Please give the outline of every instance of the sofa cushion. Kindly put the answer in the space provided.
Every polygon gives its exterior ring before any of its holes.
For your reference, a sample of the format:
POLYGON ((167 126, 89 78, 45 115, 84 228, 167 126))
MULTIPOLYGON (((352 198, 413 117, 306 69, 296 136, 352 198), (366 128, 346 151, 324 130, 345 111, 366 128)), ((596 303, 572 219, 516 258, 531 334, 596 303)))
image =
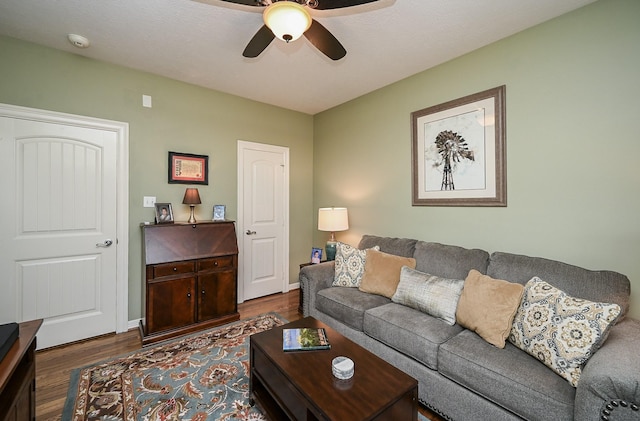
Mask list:
POLYGON ((394 302, 405 305, 440 319, 450 325, 454 325, 456 321, 456 310, 464 282, 463 280, 442 278, 412 269, 406 266, 401 269, 400 281, 394 295, 391 297, 394 302))
POLYGON ((363 326, 364 312, 369 309, 389 303, 390 299, 379 295, 369 294, 362 292, 356 288, 347 288, 331 287, 318 291, 316 299, 316 309, 359 331, 363 331, 363 326))
POLYGON ((471 269, 475 269, 482 273, 486 273, 489 258, 489 254, 485 251, 477 249, 466 249, 461 247, 430 242, 418 241, 415 246, 415 252, 413 256, 416 260, 416 269, 420 271, 432 274, 441 277, 451 279, 465 279, 471 269))
MULTIPOLYGON (((346 244, 338 242, 336 245, 335 268, 335 274, 332 286, 353 287, 359 287, 365 266, 367 251, 366 249, 358 249, 346 244)), ((377 245, 373 249, 378 250, 377 245)))
POLYGON ((522 302, 515 317, 509 339, 513 344, 535 357, 568 381, 572 386, 576 387, 584 364, 606 339, 609 330, 620 314, 620 307, 616 304, 598 303, 572 297, 561 290, 534 276, 526 285, 522 302))
POLYGON ((526 419, 533 420, 573 420, 573 405, 576 391, 566 381, 547 368, 537 360, 509 343, 502 349, 494 347, 469 330, 463 330, 462 332, 441 345, 438 354, 438 369, 440 373, 476 393, 526 419))
POLYGON ((365 312, 363 329, 366 334, 379 341, 407 355, 424 364, 431 369, 437 370, 437 356, 439 346, 460 332, 462 328, 458 325, 449 326, 441 320, 421 312, 399 304, 390 303, 385 305, 370 309, 365 312))
POLYGON ((608 271, 593 271, 564 263, 547 259, 500 252, 496 252, 491 255, 490 262, 486 274, 494 278, 503 279, 525 285, 532 277, 536 276, 573 296, 593 301, 598 301, 619 304, 622 309, 622 318, 627 312, 629 307, 630 291, 630 282, 626 276, 616 272, 608 271))
POLYGON ((380 251, 387 253, 405 257, 413 257, 417 240, 413 239, 382 237, 371 235, 363 235, 357 248, 364 249, 371 248, 378 245, 380 251))
POLYGON ((474 269, 470 271, 465 281, 456 312, 456 322, 480 335, 483 339, 499 348, 504 348, 505 342, 509 335, 514 317, 520 305, 524 288, 521 284, 498 280, 482 274, 474 269))
POLYGON ((359 288, 361 291, 384 296, 390 298, 395 293, 400 277, 401 268, 405 266, 415 268, 416 262, 414 258, 394 255, 374 250, 370 250, 367 255, 364 271, 359 288))

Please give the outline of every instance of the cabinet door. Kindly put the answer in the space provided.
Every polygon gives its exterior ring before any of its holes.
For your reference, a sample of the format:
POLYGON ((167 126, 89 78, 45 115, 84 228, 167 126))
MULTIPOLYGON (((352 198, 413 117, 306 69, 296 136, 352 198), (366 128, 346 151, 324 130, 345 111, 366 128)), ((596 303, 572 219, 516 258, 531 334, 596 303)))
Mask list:
POLYGON ((199 292, 198 315, 198 321, 202 321, 237 312, 236 279, 236 269, 217 272, 211 272, 198 275, 199 292))
POLYGON ((147 318, 148 334, 180 327, 191 324, 195 322, 195 306, 196 280, 195 276, 188 276, 188 277, 159 281, 152 281, 148 283, 147 318))

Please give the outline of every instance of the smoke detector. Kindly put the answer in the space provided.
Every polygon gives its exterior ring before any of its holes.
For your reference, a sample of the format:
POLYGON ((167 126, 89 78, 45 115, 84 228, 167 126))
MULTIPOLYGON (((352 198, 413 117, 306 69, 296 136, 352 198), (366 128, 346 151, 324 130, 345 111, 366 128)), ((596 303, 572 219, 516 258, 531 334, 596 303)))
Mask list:
POLYGON ((67 38, 71 44, 78 48, 85 48, 89 47, 90 43, 88 39, 85 37, 80 35, 74 34, 68 34, 67 38))

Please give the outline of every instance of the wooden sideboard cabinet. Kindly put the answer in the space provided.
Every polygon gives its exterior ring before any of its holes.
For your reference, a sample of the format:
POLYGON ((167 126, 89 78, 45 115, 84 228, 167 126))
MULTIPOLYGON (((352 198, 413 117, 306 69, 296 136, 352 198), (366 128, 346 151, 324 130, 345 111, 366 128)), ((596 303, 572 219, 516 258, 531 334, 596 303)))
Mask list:
POLYGON ((142 225, 144 276, 143 303, 144 315, 140 325, 143 346, 152 343, 199 330, 238 320, 237 303, 237 281, 238 249, 234 223, 230 221, 142 225))
POLYGON ((0 421, 32 421, 36 419, 35 404, 35 366, 36 334, 42 324, 43 320, 39 319, 31 321, 19 323, 19 337, 2 360, 0 360, 0 421))

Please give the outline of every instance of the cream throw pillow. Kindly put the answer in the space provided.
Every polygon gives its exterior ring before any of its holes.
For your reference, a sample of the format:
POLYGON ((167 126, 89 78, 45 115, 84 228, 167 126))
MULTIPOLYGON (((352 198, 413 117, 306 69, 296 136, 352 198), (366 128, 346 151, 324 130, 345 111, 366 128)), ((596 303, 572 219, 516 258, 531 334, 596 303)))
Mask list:
POLYGON ((395 292, 400 279, 400 271, 403 266, 407 266, 414 269, 417 261, 413 258, 405 257, 389 254, 375 250, 370 250, 367 254, 364 271, 359 289, 364 292, 376 294, 391 298, 395 292))
POLYGON ((454 325, 456 321, 455 314, 461 292, 465 281, 456 279, 446 279, 406 267, 402 267, 400 280, 396 291, 392 298, 392 301, 415 309, 440 319, 450 325, 454 325))
POLYGON ((577 386, 583 366, 607 338, 609 330, 615 323, 621 312, 620 306, 616 304, 600 303, 572 297, 535 276, 526 284, 523 299, 514 319, 509 340, 516 346, 538 359, 568 381, 573 387, 577 386))
POLYGON ((499 348, 505 348, 505 342, 509 335, 514 317, 520 305, 524 289, 523 285, 492 278, 472 268, 467 277, 458 303, 456 314, 456 322, 466 328, 475 332, 486 341, 499 348))

